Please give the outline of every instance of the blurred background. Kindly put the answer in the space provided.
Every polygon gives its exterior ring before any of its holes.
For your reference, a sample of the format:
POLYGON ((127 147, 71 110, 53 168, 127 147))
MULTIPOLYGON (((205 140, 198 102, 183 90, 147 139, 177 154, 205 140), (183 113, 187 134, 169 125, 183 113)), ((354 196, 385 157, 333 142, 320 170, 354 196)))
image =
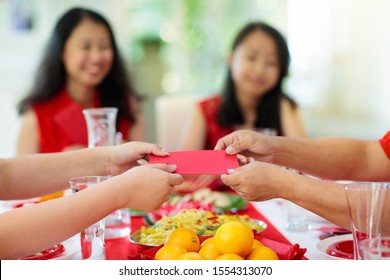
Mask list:
POLYGON ((390 16, 390 1, 382 0, 164 0, 0 0, 0 157, 9 157, 14 155, 20 119, 16 111, 16 105, 29 89, 44 47, 57 19, 68 9, 75 6, 91 8, 103 14, 111 23, 122 55, 126 60, 129 71, 139 93, 146 97, 143 107, 148 125, 148 141, 156 142, 155 100, 162 96, 208 96, 219 92, 226 69, 226 58, 234 35, 248 21, 263 20, 280 30, 287 38, 292 58, 290 74, 284 85, 288 93, 297 100, 302 109, 308 137, 336 136, 353 137, 364 139, 378 139, 389 129, 390 111, 387 104, 390 104, 390 51, 390 16))

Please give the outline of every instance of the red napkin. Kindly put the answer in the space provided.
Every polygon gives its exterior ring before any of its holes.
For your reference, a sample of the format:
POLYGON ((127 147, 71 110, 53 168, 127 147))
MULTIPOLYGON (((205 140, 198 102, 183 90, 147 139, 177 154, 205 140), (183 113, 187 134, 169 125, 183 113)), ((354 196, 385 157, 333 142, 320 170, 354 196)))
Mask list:
POLYGON ((300 248, 300 244, 296 244, 292 245, 279 242, 271 239, 265 238, 257 238, 263 245, 268 247, 275 251, 278 256, 280 260, 302 260, 307 250, 306 248, 300 248))
POLYGON ((82 106, 76 103, 73 103, 62 110, 55 114, 54 119, 57 125, 61 128, 71 141, 75 143, 88 143, 87 127, 85 118, 82 112, 83 108, 82 106))
POLYGON ((216 175, 227 174, 227 169, 233 169, 238 168, 238 161, 236 155, 230 155, 226 154, 224 150, 198 150, 196 151, 192 151, 170 152, 170 155, 163 157, 159 156, 149 155, 149 159, 150 163, 156 163, 173 164, 177 165, 176 173, 180 174, 205 175, 216 175))

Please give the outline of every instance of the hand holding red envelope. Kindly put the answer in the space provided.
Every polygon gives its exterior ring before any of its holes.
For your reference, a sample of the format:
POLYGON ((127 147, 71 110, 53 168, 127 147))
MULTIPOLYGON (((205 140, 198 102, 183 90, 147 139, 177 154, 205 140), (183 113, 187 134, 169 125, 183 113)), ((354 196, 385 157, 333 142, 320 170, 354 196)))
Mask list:
POLYGON ((184 175, 218 175, 227 174, 227 169, 234 169, 239 167, 238 160, 236 155, 230 155, 226 154, 224 150, 197 150, 195 151, 190 151, 170 152, 168 156, 160 157, 162 156, 149 155, 149 161, 151 164, 160 163, 172 165, 177 165, 176 173, 184 175))

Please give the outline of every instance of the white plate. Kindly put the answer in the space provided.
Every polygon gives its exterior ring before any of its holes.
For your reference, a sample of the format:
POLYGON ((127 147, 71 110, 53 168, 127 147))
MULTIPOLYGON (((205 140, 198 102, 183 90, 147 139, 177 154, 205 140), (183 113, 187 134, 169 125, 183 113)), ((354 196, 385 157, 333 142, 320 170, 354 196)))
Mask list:
POLYGON ((345 258, 342 258, 330 255, 327 252, 328 247, 333 244, 337 242, 349 240, 352 240, 352 234, 343 234, 345 235, 340 235, 331 237, 324 239, 317 243, 316 247, 318 251, 329 259, 336 260, 349 260, 345 258))
POLYGON ((75 259, 77 253, 78 254, 79 253, 81 249, 80 244, 80 236, 81 235, 77 234, 76 235, 60 243, 65 247, 65 251, 61 256, 51 259, 54 260, 66 260, 75 259))

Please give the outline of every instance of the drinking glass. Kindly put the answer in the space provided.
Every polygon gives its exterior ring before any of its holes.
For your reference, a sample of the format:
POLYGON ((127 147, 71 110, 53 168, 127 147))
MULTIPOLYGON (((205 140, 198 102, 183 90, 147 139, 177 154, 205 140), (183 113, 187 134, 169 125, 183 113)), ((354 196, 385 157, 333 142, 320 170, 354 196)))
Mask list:
MULTIPOLYGON (((84 109, 83 111, 87 124, 88 136, 88 147, 105 146, 113 146, 118 143, 120 134, 116 132, 116 121, 118 109, 111 107, 107 107, 103 108, 84 109)), ((130 209, 124 208, 115 211, 106 217, 105 222, 105 238, 111 239, 112 238, 117 238, 129 236, 131 231, 131 224, 130 209)))
POLYGON ((347 200, 353 237, 354 249, 354 259, 362 259, 360 247, 363 240, 370 240, 377 237, 380 237, 382 233, 382 224, 386 197, 389 193, 390 183, 370 182, 355 182, 344 186, 347 200))
POLYGON ((378 237, 361 241, 359 247, 360 251, 360 255, 363 260, 390 260, 390 237, 388 236, 386 237, 378 237))
MULTIPOLYGON (((104 227, 104 219, 103 219, 85 229, 80 233, 80 237, 81 251, 82 259, 105 259, 104 227)), ((87 176, 81 177, 74 178, 69 181, 72 193, 76 193, 85 189, 92 187, 98 183, 102 182, 110 178, 110 176, 87 176)), ((88 215, 88 213, 81 213, 81 215, 88 215)))
POLYGON ((286 229, 290 231, 297 232, 306 231, 312 228, 312 226, 309 217, 309 211, 287 200, 285 201, 284 201, 287 211, 287 216, 286 229))
MULTIPOLYGON (((285 226, 287 230, 295 232, 300 232, 309 230, 313 227, 309 218, 310 212, 304 208, 294 203, 287 200, 285 200, 284 203, 285 207, 287 211, 287 221, 285 226)), ((301 172, 291 168, 285 168, 289 171, 293 173, 298 174, 302 176, 306 176, 305 174, 301 173, 301 172)))
POLYGON ((87 124, 88 138, 88 147, 105 146, 112 146, 116 144, 116 121, 118 109, 114 108, 106 107, 108 108, 100 108, 84 109, 83 112, 87 124))

